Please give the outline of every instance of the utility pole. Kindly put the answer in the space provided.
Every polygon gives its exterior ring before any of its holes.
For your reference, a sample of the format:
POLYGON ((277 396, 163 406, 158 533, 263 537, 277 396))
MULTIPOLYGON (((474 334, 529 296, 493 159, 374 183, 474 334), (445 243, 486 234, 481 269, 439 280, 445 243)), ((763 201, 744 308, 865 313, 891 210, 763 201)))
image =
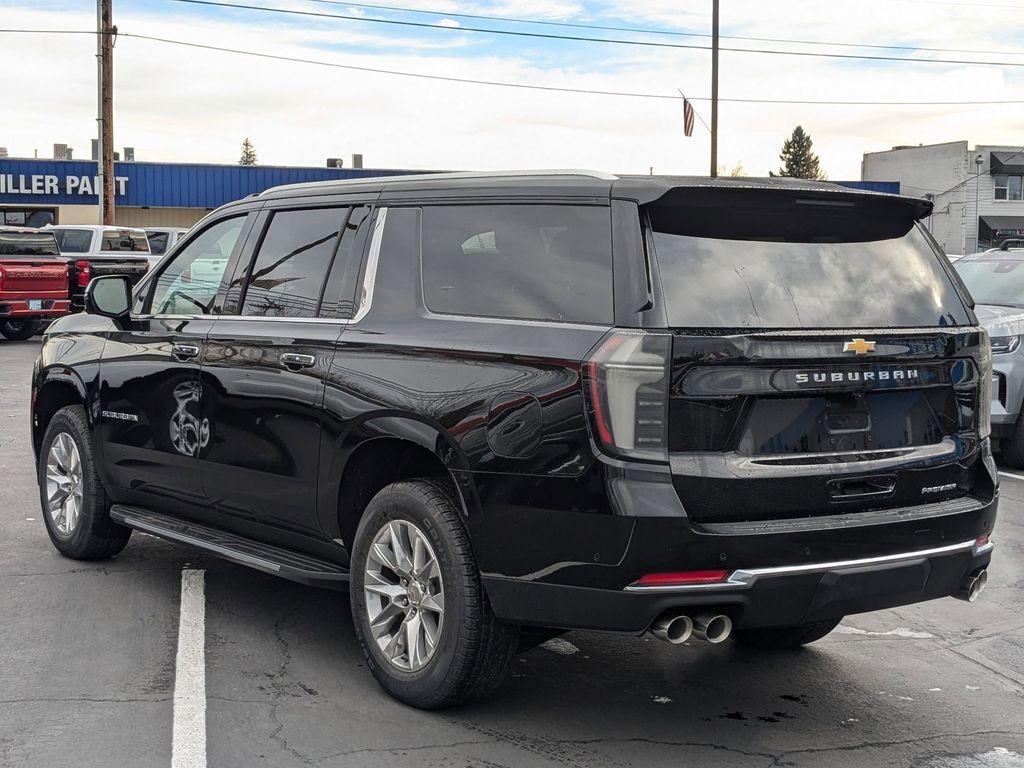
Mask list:
POLYGON ((710 174, 712 178, 717 177, 718 173, 717 167, 718 143, 718 66, 719 44, 719 0, 712 0, 713 6, 712 51, 711 122, 711 141, 710 174))
POLYGON ((114 169, 112 97, 113 93, 113 45, 116 29, 112 23, 112 0, 97 0, 98 115, 97 120, 99 133, 97 166, 99 181, 99 188, 97 192, 99 204, 99 223, 112 225, 114 221, 114 169))

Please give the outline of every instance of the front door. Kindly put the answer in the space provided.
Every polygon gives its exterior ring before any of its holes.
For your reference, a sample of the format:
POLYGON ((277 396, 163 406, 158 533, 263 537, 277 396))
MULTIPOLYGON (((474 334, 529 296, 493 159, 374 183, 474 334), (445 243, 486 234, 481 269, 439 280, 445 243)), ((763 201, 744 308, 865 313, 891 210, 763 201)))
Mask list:
POLYGON ((229 305, 210 335, 202 370, 203 414, 210 426, 209 442, 200 452, 203 483, 224 525, 249 535, 301 546, 292 536, 324 538, 317 519, 316 501, 324 382, 344 320, 336 317, 333 284, 354 278, 352 266, 358 267, 356 218, 365 217, 364 208, 347 206, 269 210, 264 216, 258 248, 240 264, 229 295, 229 305))
POLYGON ((138 296, 131 320, 121 329, 110 332, 104 348, 100 371, 98 434, 113 497, 120 501, 162 512, 212 521, 196 462, 197 455, 209 441, 209 423, 202 416, 200 367, 209 334, 216 320, 216 301, 228 263, 240 247, 247 218, 245 214, 221 220, 204 228, 161 271, 138 296))

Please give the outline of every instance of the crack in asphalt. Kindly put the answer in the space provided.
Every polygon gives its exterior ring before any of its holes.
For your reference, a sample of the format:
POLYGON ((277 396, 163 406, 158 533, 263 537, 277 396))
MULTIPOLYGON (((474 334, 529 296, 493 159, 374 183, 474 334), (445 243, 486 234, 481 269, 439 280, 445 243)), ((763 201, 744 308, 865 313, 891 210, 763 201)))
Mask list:
MULTIPOLYGON (((289 753, 305 765, 316 766, 315 760, 289 745, 287 738, 281 735, 284 728, 284 722, 279 718, 278 710, 286 695, 291 695, 289 691, 290 685, 281 680, 288 675, 288 668, 293 660, 290 646, 282 633, 284 624, 310 605, 313 601, 307 600, 302 602, 274 623, 273 636, 281 646, 283 655, 282 662, 277 671, 269 675, 273 692, 271 700, 270 720, 276 725, 268 737, 273 741, 284 751, 289 753)), ((306 685, 296 683, 306 691, 310 690, 306 685)))
POLYGON ((773 768, 787 765, 783 760, 793 756, 853 751, 864 749, 889 747, 934 741, 944 739, 967 738, 978 736, 1024 736, 1024 732, 1020 731, 994 730, 980 730, 976 731, 941 734, 894 740, 867 741, 849 745, 791 750, 780 753, 767 768, 773 768))
POLYGON ((158 703, 171 701, 173 697, 146 697, 126 698, 72 696, 68 697, 31 697, 7 699, 0 699, 0 705, 26 703, 37 703, 48 702, 53 703, 74 702, 97 703, 158 703))
POLYGON ((321 763, 328 760, 360 754, 394 754, 437 749, 453 748, 471 745, 484 745, 501 743, 499 739, 478 739, 476 740, 466 740, 440 744, 427 744, 411 746, 382 747, 378 748, 364 748, 337 752, 317 759, 314 763, 321 763))

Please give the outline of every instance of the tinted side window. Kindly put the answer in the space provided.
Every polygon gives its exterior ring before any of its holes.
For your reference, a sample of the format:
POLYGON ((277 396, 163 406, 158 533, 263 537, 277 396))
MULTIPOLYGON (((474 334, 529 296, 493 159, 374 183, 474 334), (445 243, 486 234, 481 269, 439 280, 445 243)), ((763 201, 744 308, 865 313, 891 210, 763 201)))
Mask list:
POLYGON ((91 230, 81 230, 79 229, 67 230, 62 229, 54 231, 61 253, 88 253, 90 249, 93 233, 91 230))
POLYGON ((150 253, 154 255, 160 255, 164 253, 167 247, 168 233, 147 233, 147 238, 149 243, 150 253))
POLYGON ((613 315, 610 216, 608 207, 572 205, 523 205, 477 205, 424 207, 422 229, 422 266, 424 299, 428 309, 437 313, 570 322, 611 323, 613 315))
POLYGON ((149 253, 148 241, 144 233, 122 230, 103 230, 101 237, 101 252, 134 252, 149 253))
POLYGON ((359 206, 353 208, 344 227, 338 249, 323 296, 319 316, 349 319, 354 316, 356 309, 356 286, 361 258, 370 228, 369 207, 359 206))
POLYGON ((175 255, 155 280, 151 294, 152 298, 146 311, 156 314, 187 315, 206 314, 210 313, 231 255, 241 233, 246 218, 244 215, 223 220, 207 228, 175 255))
POLYGON ((325 279, 334 255, 347 212, 345 208, 278 211, 273 215, 248 276, 241 315, 276 317, 315 317, 325 279))

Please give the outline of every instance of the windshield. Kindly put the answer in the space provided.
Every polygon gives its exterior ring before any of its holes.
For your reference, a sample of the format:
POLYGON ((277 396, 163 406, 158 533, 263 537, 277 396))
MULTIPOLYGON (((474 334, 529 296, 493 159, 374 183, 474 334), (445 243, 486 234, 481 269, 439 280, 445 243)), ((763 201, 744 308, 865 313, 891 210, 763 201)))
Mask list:
POLYGON ((925 235, 906 217, 893 217, 877 211, 857 215, 839 208, 821 210, 788 204, 784 205, 694 207, 664 206, 651 208, 654 244, 667 304, 669 324, 675 327, 716 328, 835 328, 924 327, 969 324, 968 314, 951 280, 925 235))
POLYGON ((1024 307, 1024 259, 1014 258, 997 258, 993 253, 993 257, 957 262, 955 267, 976 302, 982 304, 1004 305, 1020 307, 1024 307))
POLYGON ((92 230, 76 229, 58 229, 53 231, 58 243, 59 248, 62 253, 88 253, 90 249, 92 234, 92 230))
POLYGON ((0 232, 0 256, 55 256, 59 255, 56 241, 51 233, 35 232, 22 233, 12 232, 0 232))

